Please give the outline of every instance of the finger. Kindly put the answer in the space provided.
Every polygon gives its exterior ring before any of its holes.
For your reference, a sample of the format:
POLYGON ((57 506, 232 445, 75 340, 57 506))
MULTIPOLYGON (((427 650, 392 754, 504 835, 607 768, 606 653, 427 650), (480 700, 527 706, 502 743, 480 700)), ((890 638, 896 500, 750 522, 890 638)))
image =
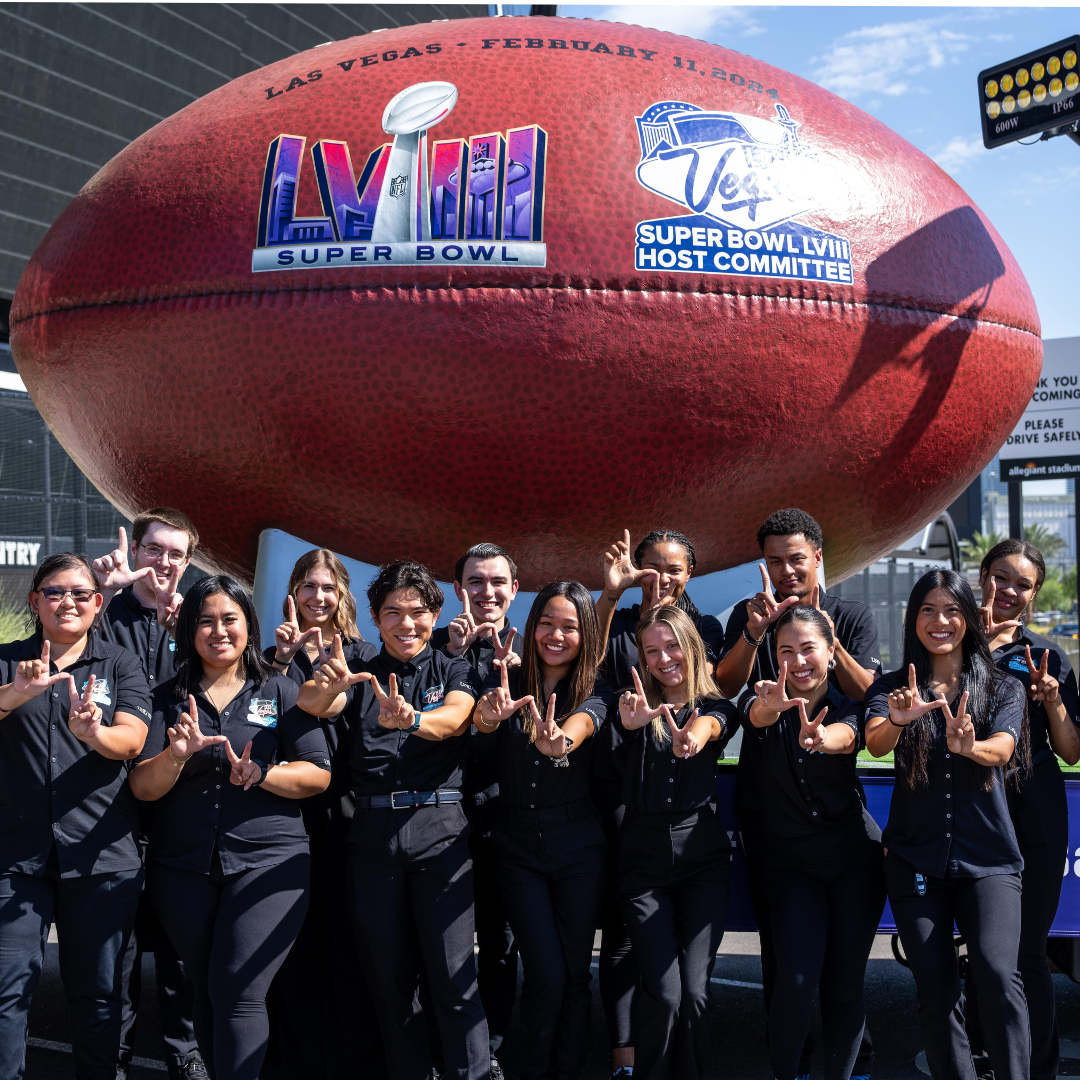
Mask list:
POLYGON ((549 727, 553 726, 555 723, 556 701, 556 696, 553 692, 548 699, 546 714, 546 720, 549 727))
POLYGON ((1048 676, 1048 666, 1049 650, 1044 650, 1039 666, 1039 673, 1041 678, 1048 676))
MULTIPOLYGON (((680 733, 680 731, 670 710, 665 706, 661 706, 674 740, 680 733)), ((687 726, 692 723, 692 719, 688 721, 687 726)))
POLYGON ((188 715, 191 722, 198 726, 199 719, 197 707, 195 699, 193 695, 189 695, 188 703, 189 705, 188 715))
POLYGON ((927 711, 932 711, 932 708, 940 708, 942 711, 948 725, 955 723, 955 718, 952 713, 946 698, 941 697, 928 704, 932 707, 927 711))
POLYGON ((245 747, 242 755, 239 760, 245 764, 250 763, 250 754, 253 746, 253 742, 249 740, 245 747))
POLYGON ((516 627, 511 627, 506 637, 505 642, 502 648, 504 656, 509 654, 512 650, 512 645, 517 633, 516 627))
POLYGON ((788 662, 786 659, 782 664, 778 680, 778 683, 781 688, 782 696, 782 700, 787 700, 786 682, 788 670, 788 662))
POLYGON ((43 669, 48 670, 50 655, 50 643, 48 639, 45 639, 41 648, 40 659, 43 669))
POLYGON ((1034 662, 1030 648, 1027 644, 1025 647, 1025 656, 1028 669, 1030 674, 1034 675, 1037 671, 1037 667, 1034 662))
POLYGON ((820 610, 820 588, 818 584, 815 584, 812 590, 811 599, 811 606, 815 609, 820 610))
POLYGON ((387 695, 382 689, 377 677, 373 675, 369 675, 369 680, 375 694, 381 705, 386 704, 389 700, 387 695))
POLYGON ((398 690, 396 676, 393 672, 389 675, 388 688, 388 698, 396 698, 398 695, 398 690))
POLYGON ((329 660, 329 656, 324 646, 321 633, 316 639, 320 667, 328 664, 329 660))
POLYGON ((291 592, 287 597, 287 607, 288 609, 286 621, 294 625, 298 625, 296 606, 291 592))
POLYGON ((909 664, 908 681, 908 686, 913 695, 918 693, 918 688, 917 684, 916 671, 913 663, 909 664))
POLYGON ((804 699, 798 698, 796 701, 801 727, 806 729, 809 725, 805 708, 804 699))
POLYGON ((984 591, 984 605, 988 608, 992 608, 996 593, 996 582, 991 575, 984 591))
POLYGON ((964 691, 961 697, 958 709, 957 718, 962 724, 966 718, 966 712, 969 696, 968 691, 964 691))
MULTIPOLYGON (((83 692, 82 699, 83 703, 87 703, 91 702, 94 685, 97 677, 91 674, 87 682, 83 692)), ((74 679, 72 679, 72 687, 75 687, 74 679)))
POLYGON ((639 697, 645 697, 645 692, 636 666, 631 669, 636 693, 639 697))
POLYGON ((168 582, 168 590, 170 595, 175 595, 177 591, 181 574, 181 568, 179 564, 172 564, 168 582))
POLYGON ((308 642, 313 640, 317 637, 321 638, 321 629, 316 625, 301 633, 297 642, 298 647, 302 648, 308 642))
POLYGON ((813 724, 818 727, 822 722, 829 710, 829 706, 825 706, 814 719, 813 724))
POLYGON ((471 607, 468 593, 466 589, 462 588, 462 597, 463 615, 467 617, 471 623, 472 618, 471 607))
POLYGON ((773 596, 771 581, 768 575, 765 564, 759 563, 759 569, 762 580, 762 590, 766 597, 772 598, 773 596))
POLYGON ((529 706, 534 725, 539 729, 543 722, 543 719, 537 707, 535 700, 530 699, 529 706))
POLYGON ((333 655, 335 659, 345 662, 342 641, 340 631, 335 630, 333 646, 333 655))
POLYGON ((77 690, 77 686, 74 679, 69 673, 64 676, 68 679, 70 701, 72 706, 77 706, 81 701, 77 690))
POLYGON ((502 689, 509 693, 508 676, 508 668, 506 664, 499 660, 500 674, 500 684, 502 689))
POLYGON ((516 712, 528 705, 532 705, 535 699, 531 696, 526 696, 516 701, 509 701, 508 706, 512 711, 516 712))
POLYGON ((623 539, 621 543, 623 550, 628 553, 630 548, 630 534, 628 529, 624 529, 623 539))
POLYGON ((225 751, 230 764, 237 764, 241 760, 235 753, 230 742, 226 739, 225 744, 225 751))

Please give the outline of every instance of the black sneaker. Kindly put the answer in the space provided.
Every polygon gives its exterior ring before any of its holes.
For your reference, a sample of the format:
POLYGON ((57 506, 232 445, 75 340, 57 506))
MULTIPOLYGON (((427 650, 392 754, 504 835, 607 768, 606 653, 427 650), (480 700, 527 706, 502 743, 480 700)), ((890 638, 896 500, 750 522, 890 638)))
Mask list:
POLYGON ((209 1080, 209 1076, 201 1057, 194 1056, 181 1066, 170 1063, 168 1067, 169 1080, 209 1080))
POLYGON ((490 1062, 490 1080, 505 1080, 503 1071, 500 1064, 496 1058, 491 1057, 490 1062))

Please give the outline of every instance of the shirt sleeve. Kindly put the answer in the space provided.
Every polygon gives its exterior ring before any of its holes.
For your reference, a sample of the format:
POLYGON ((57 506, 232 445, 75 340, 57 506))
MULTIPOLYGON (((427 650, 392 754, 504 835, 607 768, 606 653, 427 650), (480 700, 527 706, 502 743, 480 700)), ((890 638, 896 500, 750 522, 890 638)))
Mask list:
POLYGON ((712 716, 719 720, 722 730, 716 748, 718 752, 724 749, 739 727, 739 711, 735 704, 724 699, 713 699, 706 702, 701 706, 702 714, 712 716))
POLYGON ((595 735, 607 719, 609 709, 614 699, 614 691, 605 683, 598 681, 590 695, 573 712, 578 713, 584 713, 590 716, 593 722, 595 735))
POLYGON ((480 687, 481 680, 478 672, 465 660, 458 658, 448 658, 448 663, 443 673, 444 695, 457 691, 467 693, 475 700, 479 698, 481 692, 480 687))
POLYGON ((149 722, 147 734, 142 751, 134 760, 133 765, 155 757, 163 751, 168 744, 167 728, 171 723, 172 709, 170 703, 174 683, 170 681, 161 685, 154 690, 151 699, 151 718, 149 722))
POLYGON ((747 688, 739 699, 736 707, 738 720, 744 730, 746 736, 760 739, 764 737, 765 728, 758 728, 753 725, 749 715, 750 709, 757 696, 752 688, 747 688))
POLYGON ((880 651, 878 631, 873 612, 863 604, 859 604, 851 613, 851 626, 842 643, 845 649, 860 666, 881 675, 880 651))
POLYGON ((824 723, 826 727, 832 724, 841 723, 847 725, 854 733, 856 737, 855 753, 865 748, 864 731, 865 727, 864 708, 863 702, 848 701, 838 709, 831 709, 826 716, 824 723))
POLYGON ((1048 667, 1049 673, 1059 681, 1059 692, 1067 713, 1074 724, 1080 726, 1080 697, 1078 697, 1077 680, 1067 655, 1061 648, 1052 649, 1048 667))
MULTIPOLYGON (((298 689, 294 682, 280 675, 271 680, 273 690, 277 696, 279 713, 279 735, 282 759, 286 761, 300 760, 310 762, 327 771, 331 768, 330 757, 324 732, 318 720, 296 706, 298 689)), ((266 690, 272 689, 268 683, 266 690)))
POLYGON ((871 684, 864 698, 865 711, 862 717, 862 723, 864 728, 867 720, 874 717, 889 717, 888 695, 895 689, 895 679, 890 675, 881 676, 871 684))
POLYGON ((741 637, 743 631, 748 623, 747 603, 749 599, 745 599, 736 604, 732 611, 728 621, 722 644, 721 659, 726 656, 741 637))
POLYGON ((1003 732, 1010 734, 1019 746, 1022 730, 1026 717, 1026 693, 1022 684, 1015 677, 1003 673, 995 691, 994 713, 989 734, 993 735, 1003 732))
POLYGON ((136 717, 149 727, 152 717, 152 707, 150 690, 140 660, 126 649, 118 648, 114 670, 116 700, 115 711, 127 713, 136 717))

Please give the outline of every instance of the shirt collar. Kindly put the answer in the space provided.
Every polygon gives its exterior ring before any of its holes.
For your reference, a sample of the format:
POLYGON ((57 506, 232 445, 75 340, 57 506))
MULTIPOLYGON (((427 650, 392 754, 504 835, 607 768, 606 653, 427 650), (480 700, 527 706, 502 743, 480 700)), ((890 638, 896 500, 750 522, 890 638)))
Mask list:
POLYGON ((380 665, 390 673, 398 674, 410 666, 419 671, 431 663, 433 656, 430 640, 420 654, 407 661, 401 661, 392 655, 383 643, 379 656, 380 665))
POLYGON ((134 593, 134 586, 129 586, 120 592, 113 602, 115 603, 117 599, 121 599, 131 611, 138 615, 144 615, 148 612, 152 612, 156 616, 156 609, 148 607, 141 602, 134 593))
MULTIPOLYGON (((110 654, 108 645, 95 630, 91 629, 87 636, 86 644, 76 663, 84 661, 103 660, 110 654)), ((40 657, 42 644, 42 633, 39 629, 30 637, 20 642, 20 659, 35 659, 40 657)), ((51 660, 51 665, 55 667, 55 662, 51 660)))

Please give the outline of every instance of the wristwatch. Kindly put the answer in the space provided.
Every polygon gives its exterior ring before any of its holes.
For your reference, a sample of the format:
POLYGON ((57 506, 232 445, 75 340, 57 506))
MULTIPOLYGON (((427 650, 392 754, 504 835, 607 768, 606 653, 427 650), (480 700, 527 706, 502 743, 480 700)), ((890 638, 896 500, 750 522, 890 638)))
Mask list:
POLYGON ((259 766, 261 770, 261 774, 258 780, 253 782, 251 786, 254 787, 259 787, 264 781, 268 773, 270 765, 268 763, 256 758, 252 758, 251 761, 259 766))
POLYGON ((403 729, 410 733, 416 732, 420 728, 421 718, 421 713, 418 711, 414 711, 414 720, 412 726, 408 729, 403 729))

